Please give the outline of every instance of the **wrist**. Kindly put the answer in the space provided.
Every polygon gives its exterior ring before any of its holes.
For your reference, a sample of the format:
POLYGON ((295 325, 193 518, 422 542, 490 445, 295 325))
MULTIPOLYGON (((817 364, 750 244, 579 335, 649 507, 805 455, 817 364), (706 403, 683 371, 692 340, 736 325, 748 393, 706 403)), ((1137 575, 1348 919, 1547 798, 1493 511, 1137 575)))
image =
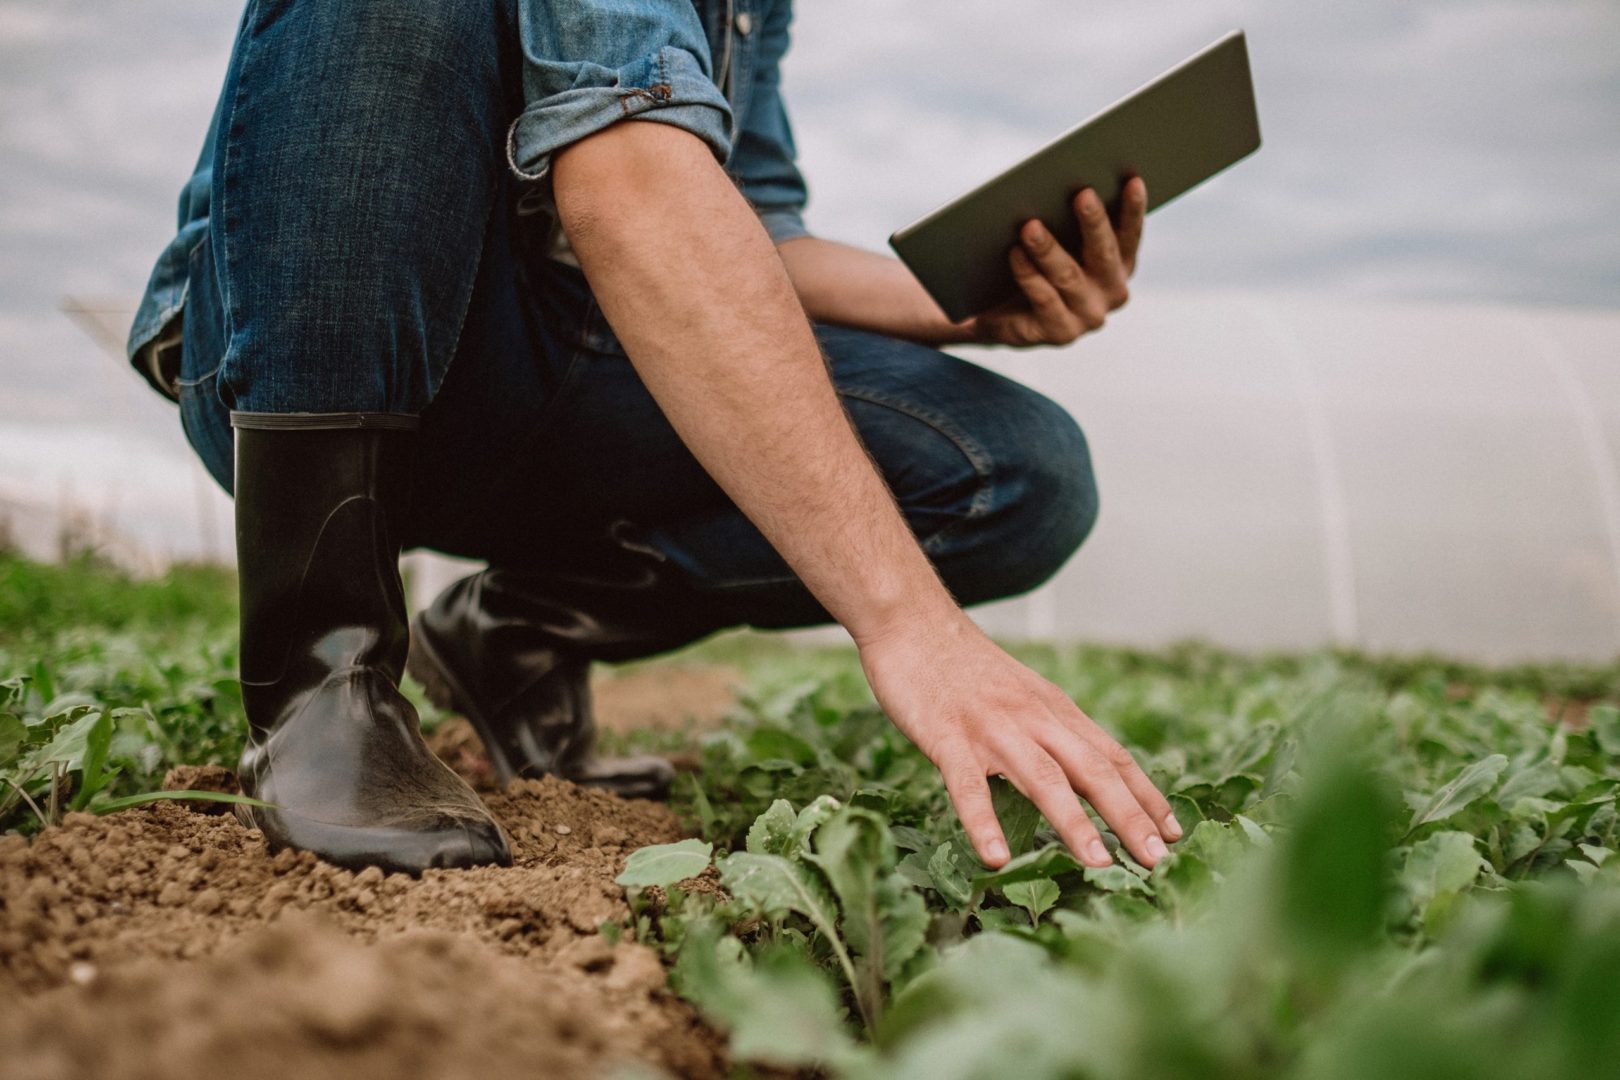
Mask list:
POLYGON ((966 633, 979 633, 978 628, 941 587, 938 595, 921 602, 912 596, 907 602, 888 608, 880 608, 863 614, 863 618, 849 622, 845 626, 860 651, 881 648, 899 642, 956 638, 966 633))
POLYGON ((987 344, 979 332, 979 324, 975 316, 958 323, 949 322, 941 313, 940 317, 942 321, 933 334, 931 343, 937 346, 958 345, 987 344))
POLYGON ((912 339, 936 347, 981 343, 977 318, 973 317, 954 323, 919 285, 918 289, 919 295, 918 305, 912 320, 917 329, 912 339))

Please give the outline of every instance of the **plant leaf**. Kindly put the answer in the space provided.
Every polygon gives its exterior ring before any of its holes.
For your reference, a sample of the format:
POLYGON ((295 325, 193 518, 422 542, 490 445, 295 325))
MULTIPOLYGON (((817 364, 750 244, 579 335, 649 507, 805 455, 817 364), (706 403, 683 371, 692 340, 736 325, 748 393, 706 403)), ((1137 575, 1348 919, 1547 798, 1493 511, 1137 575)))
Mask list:
POLYGON ((794 844, 792 838, 795 816, 791 803, 784 799, 778 799, 763 813, 758 817, 748 831, 746 839, 746 851, 756 854, 768 854, 789 855, 794 844))
POLYGON ((806 917, 823 935, 836 940, 837 907, 823 885, 804 865, 776 855, 741 852, 730 855, 718 862, 722 884, 738 899, 765 913, 796 912, 806 917))
POLYGON ((737 940, 723 937, 711 921, 692 927, 675 969, 682 994, 697 1003, 704 1014, 730 1031, 730 1049, 736 1059, 787 1068, 820 1067, 846 1070, 858 1064, 866 1053, 853 1042, 843 1021, 836 991, 822 971, 798 953, 782 948, 770 950, 751 961, 724 948, 737 940))
POLYGON ((883 820, 873 811, 847 806, 816 830, 814 854, 806 856, 819 867, 837 895, 844 918, 844 931, 853 951, 859 954, 881 954, 881 914, 876 891, 878 879, 894 867, 896 852, 883 820))
POLYGON ((1275 892, 1281 929, 1299 952, 1303 967, 1319 978, 1329 978, 1372 941, 1382 923, 1391 887, 1387 856, 1394 804, 1379 776, 1356 754, 1353 731, 1335 732, 1327 749, 1317 749, 1318 768, 1308 770, 1293 825, 1280 849, 1279 879, 1275 892))
POLYGON ((903 850, 915 852, 927 851, 932 845, 932 841, 927 834, 918 829, 908 826, 891 824, 890 830, 897 847, 903 850))
POLYGON ((1039 810, 1004 777, 994 776, 989 778, 994 809, 1009 847, 1010 854, 1015 858, 1029 851, 1033 844, 1033 838, 1041 818, 1039 810))
POLYGON ((80 780, 69 806, 74 811, 83 810, 90 802, 116 775, 116 771, 109 771, 105 768, 114 732, 113 715, 107 712, 96 713, 97 720, 85 732, 84 750, 80 764, 80 780))
POLYGON ((790 732, 779 728, 761 727, 750 732, 744 741, 749 753, 759 761, 778 760, 790 762, 795 765, 808 767, 815 763, 815 751, 805 740, 790 732))
POLYGON ((1620 707, 1612 704, 1597 704, 1590 708, 1587 715, 1587 726, 1598 746, 1606 754, 1613 758, 1620 758, 1620 707))
POLYGON ((1053 882, 1046 879, 1037 879, 1029 881, 1013 882, 1003 888, 1003 893, 1007 899, 1028 911, 1032 924, 1038 924, 1040 917, 1055 904, 1060 895, 1060 888, 1053 882))
POLYGON ((27 741, 27 731, 21 720, 15 716, 8 713, 0 713, 0 775, 3 775, 15 765, 16 761, 27 741))
POLYGON ((967 906, 972 899, 972 891, 965 873, 959 865, 951 844, 947 842, 939 845, 928 860, 928 874, 934 888, 954 909, 959 910, 967 906))
POLYGON ((687 839, 673 843, 644 847, 630 854, 624 870, 614 879, 616 883, 625 887, 666 887, 697 875, 709 866, 713 850, 712 844, 695 839, 687 839))
POLYGON ((274 808, 275 804, 269 803, 240 794, 203 790, 167 790, 140 793, 97 801, 91 808, 97 815, 113 813, 138 806, 166 800, 178 800, 212 802, 274 808))
POLYGON ((808 847, 811 835, 841 807, 840 801, 832 796, 823 794, 818 796, 800 811, 794 824, 791 835, 793 850, 802 850, 808 847))
POLYGON ((1486 865, 1471 834, 1457 831, 1441 831, 1424 838, 1410 848, 1400 880, 1421 914, 1436 897, 1460 891, 1473 883, 1486 865))
POLYGON ((890 983, 899 978, 905 966, 925 945, 930 919, 922 894, 907 886, 903 878, 896 874, 891 874, 879 882, 876 892, 877 929, 881 934, 882 978, 890 983))
POLYGON ((981 894, 990 888, 1001 887, 1011 883, 1042 878, 1050 878, 1058 874, 1077 870, 1081 865, 1059 844, 1054 842, 1014 858, 998 870, 978 875, 972 879, 971 886, 974 893, 981 894))
MULTIPOLYGON (((60 713, 47 718, 47 724, 60 719, 68 721, 57 728, 47 743, 33 756, 31 764, 37 769, 48 765, 59 764, 70 770, 78 769, 82 765, 87 749, 87 740, 91 732, 105 717, 101 710, 92 709, 77 717, 70 719, 60 713)), ((73 712, 83 706, 75 706, 73 712)))
POLYGON ((1156 891, 1150 884, 1124 866, 1115 864, 1105 867, 1082 867, 1084 880, 1100 890, 1109 893, 1137 893, 1150 896, 1156 891))
POLYGON ((909 851, 897 861, 896 869, 909 883, 918 888, 932 889, 937 888, 929 870, 929 860, 920 851, 909 851))
POLYGON ((1508 758, 1502 754, 1493 754, 1466 766, 1450 781, 1433 794, 1415 815, 1409 831, 1450 817, 1492 790, 1501 774, 1508 767, 1508 758))

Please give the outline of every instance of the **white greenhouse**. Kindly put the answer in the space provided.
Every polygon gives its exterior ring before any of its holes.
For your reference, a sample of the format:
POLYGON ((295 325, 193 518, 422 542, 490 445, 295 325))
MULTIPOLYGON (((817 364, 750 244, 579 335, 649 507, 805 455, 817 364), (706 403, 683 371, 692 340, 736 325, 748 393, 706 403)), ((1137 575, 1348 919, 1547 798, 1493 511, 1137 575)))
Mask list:
POLYGON ((1266 293, 1147 296, 1114 317, 1104 333, 1059 357, 994 352, 974 356, 1066 404, 1088 432, 1101 492, 1102 516, 1088 545, 1051 584, 1027 598, 982 609, 983 623, 1005 636, 1075 638, 1147 645, 1197 637, 1252 650, 1334 643, 1382 652, 1432 651, 1493 662, 1553 658, 1603 660, 1620 656, 1620 312, 1357 302, 1266 293))

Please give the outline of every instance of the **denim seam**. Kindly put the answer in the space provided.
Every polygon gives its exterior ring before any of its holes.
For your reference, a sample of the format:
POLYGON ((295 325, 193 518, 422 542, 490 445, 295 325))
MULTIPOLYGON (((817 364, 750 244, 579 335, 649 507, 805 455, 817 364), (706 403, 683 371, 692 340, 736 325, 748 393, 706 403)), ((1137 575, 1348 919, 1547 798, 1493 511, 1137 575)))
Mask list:
POLYGON ((753 35, 744 36, 736 33, 734 20, 728 20, 726 30, 735 42, 733 53, 730 59, 735 75, 727 74, 729 90, 728 102, 732 107, 733 117, 729 134, 734 153, 742 132, 742 105, 751 105, 753 72, 751 62, 753 58, 753 35))
MULTIPOLYGON (((712 105, 708 102, 687 97, 684 85, 679 91, 669 72, 668 45, 655 52, 654 61, 657 71, 657 81, 648 87, 620 86, 602 88, 614 92, 621 118, 632 118, 665 106, 712 105)), ((515 176, 526 181, 540 181, 549 174, 553 155, 571 142, 555 147, 542 154, 538 169, 526 172, 516 161, 515 142, 519 127, 527 115, 534 110, 531 102, 513 118, 506 131, 505 154, 508 167, 515 176)), ((571 141, 586 138, 594 130, 571 141)), ((730 112, 729 98, 725 104, 730 112)))
POLYGON ((478 274, 488 253, 490 232, 496 214, 506 212, 506 205, 502 197, 500 169, 494 169, 489 195, 490 209, 480 236, 478 259, 471 272, 465 298, 455 325, 455 331, 447 347, 447 358, 441 366, 434 364, 430 357, 426 374, 430 384, 425 388, 427 403, 431 402, 438 394, 459 351, 459 345, 473 301, 478 274))
MULTIPOLYGON (((213 369, 193 379, 176 378, 175 383, 177 388, 196 388, 208 381, 216 378, 224 365, 224 358, 226 350, 222 350, 219 359, 213 369)), ((209 238, 206 229, 202 238, 190 248, 187 254, 187 275, 182 286, 181 303, 177 309, 183 309, 184 302, 189 296, 191 262, 209 238)), ((181 341, 182 357, 184 349, 184 340, 183 335, 181 341)))
POLYGON ((176 379, 177 387, 195 389, 200 387, 205 383, 216 378, 218 374, 220 365, 216 365, 214 369, 194 379, 176 379))
POLYGON ((232 230, 232 152, 241 133, 240 111, 245 95, 246 75, 259 39, 258 0, 249 0, 253 11, 243 45, 243 50, 228 122, 223 133, 224 144, 220 166, 219 190, 220 242, 218 288, 223 295, 221 306, 225 322, 224 330, 225 344, 216 372, 222 372, 235 347, 235 329, 240 323, 237 292, 232 287, 230 234, 232 230))
MULTIPOLYGON (((189 294, 189 276, 181 279, 179 290, 172 303, 157 310, 141 332, 137 334, 133 325, 126 352, 133 362, 151 342, 163 335, 171 320, 184 310, 189 294)), ((187 263, 204 240, 199 239, 186 254, 185 259, 187 263)), ((203 229, 203 239, 207 237, 207 230, 203 229)))
MULTIPOLYGON (((172 303, 156 311, 144 332, 132 335, 127 345, 127 352, 132 361, 138 361, 141 353, 146 347, 162 335, 172 320, 184 311, 189 297, 189 273, 179 282, 179 290, 172 303)), ((186 251, 185 260, 187 266, 207 237, 206 227, 202 237, 186 251)), ((176 385, 180 385, 182 380, 176 380, 176 385)), ((137 362, 137 370, 143 366, 137 362)))
POLYGON ((523 115, 521 111, 508 126, 507 130, 505 151, 508 167, 515 176, 524 181, 541 181, 548 175, 550 168, 550 155, 547 155, 540 168, 534 172, 526 172, 517 162, 515 156, 515 141, 517 130, 523 115))
MULTIPOLYGON (((976 492, 963 521, 975 520, 987 512, 992 501, 994 462, 987 450, 947 417, 884 393, 861 388, 839 388, 840 395, 891 409, 927 425, 949 440, 969 463, 980 479, 980 489, 976 492)), ((930 540, 952 526, 948 525, 930 535, 930 540)))
MULTIPOLYGON (((987 512, 993 496, 993 462, 987 451, 957 426, 941 415, 877 391, 839 387, 839 395, 889 409, 925 424, 947 439, 963 455, 979 478, 979 487, 965 515, 942 526, 926 536, 918 538, 919 547, 928 553, 937 548, 936 542, 953 530, 980 518, 987 512)), ((717 592, 769 585, 786 584, 800 580, 796 574, 790 574, 693 586, 706 591, 717 592)))
POLYGON ((944 541, 956 531, 982 518, 988 511, 993 498, 992 461, 987 451, 943 416, 927 412, 879 393, 874 393, 869 397, 851 394, 855 398, 895 410, 927 424, 952 442, 974 468, 980 482, 966 514, 941 526, 925 537, 918 537, 919 547, 929 555, 937 554, 944 541))

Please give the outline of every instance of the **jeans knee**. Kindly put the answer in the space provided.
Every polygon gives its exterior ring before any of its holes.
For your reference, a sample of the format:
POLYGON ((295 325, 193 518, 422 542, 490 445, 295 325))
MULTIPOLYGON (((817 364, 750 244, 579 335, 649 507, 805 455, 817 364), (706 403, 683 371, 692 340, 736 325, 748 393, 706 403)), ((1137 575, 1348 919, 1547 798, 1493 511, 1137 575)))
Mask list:
POLYGON ((1031 390, 1018 410, 1017 439, 998 458, 996 483, 1005 502, 1006 521, 1001 532, 1008 537, 1002 594, 1013 595, 1034 589, 1054 576, 1089 536, 1097 520, 1099 500, 1087 441, 1081 429, 1065 409, 1031 390))
POLYGON ((228 337, 218 386, 233 409, 252 412, 420 412, 433 396, 456 351, 489 230, 505 179, 503 131, 517 85, 506 65, 518 44, 506 27, 505 3, 448 3, 441 0, 290 0, 256 7, 233 56, 214 160, 209 212, 228 337))
POLYGON ((364 3, 334 3, 329 0, 305 0, 266 12, 257 35, 281 66, 296 63, 304 75, 319 78, 323 97, 361 119, 383 111, 403 115, 419 103, 442 109, 445 99, 470 90, 481 97, 499 76, 499 57, 514 44, 503 39, 503 3, 447 3, 442 0, 368 0, 364 3))

